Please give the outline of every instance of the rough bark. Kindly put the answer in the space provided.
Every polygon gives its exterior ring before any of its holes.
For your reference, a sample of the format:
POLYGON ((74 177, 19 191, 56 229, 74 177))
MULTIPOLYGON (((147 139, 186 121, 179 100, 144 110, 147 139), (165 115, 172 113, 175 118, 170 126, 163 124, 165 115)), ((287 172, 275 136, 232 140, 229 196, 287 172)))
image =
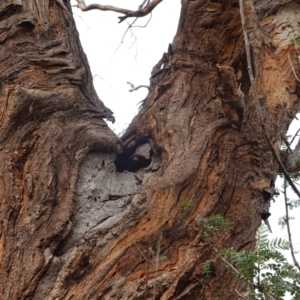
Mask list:
MULTIPOLYGON (((255 232, 260 223, 266 189, 273 188, 278 168, 258 123, 249 82, 238 3, 234 0, 223 1, 183 0, 178 30, 159 74, 152 74, 151 90, 142 108, 120 141, 108 128, 103 118, 113 119, 112 114, 98 98, 94 90, 88 64, 80 45, 68 2, 61 6, 60 1, 5 0, 0 3, 1 72, 0 185, 1 214, 0 271, 1 299, 153 299, 154 285, 157 299, 239 299, 234 290, 243 291, 245 284, 232 276, 230 270, 221 264, 215 264, 212 276, 204 278, 201 273, 203 261, 216 258, 209 245, 202 240, 202 231, 195 230, 197 216, 203 217, 218 213, 235 223, 230 230, 216 235, 212 241, 215 248, 232 247, 249 250, 253 247, 255 232), (178 206, 181 198, 188 198, 189 205, 180 213, 178 206), (155 257, 158 253, 168 258, 156 266, 155 257), (244 108, 237 110, 235 104, 243 95, 244 108), (228 72, 224 75, 220 68, 227 68, 228 72)), ((256 12, 249 0, 245 8, 261 107, 267 129, 275 149, 279 151, 282 137, 299 108, 298 89, 288 62, 288 52, 295 62, 292 27, 297 28, 300 6, 297 1, 289 1, 266 14, 266 6, 257 0, 256 12)))

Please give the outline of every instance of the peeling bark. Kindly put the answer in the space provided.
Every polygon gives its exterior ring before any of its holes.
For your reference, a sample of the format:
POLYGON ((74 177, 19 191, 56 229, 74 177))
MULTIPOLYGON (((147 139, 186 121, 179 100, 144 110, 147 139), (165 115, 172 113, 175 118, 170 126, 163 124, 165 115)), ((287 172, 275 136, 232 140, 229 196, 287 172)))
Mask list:
MULTIPOLYGON (((216 234, 212 241, 215 248, 230 247, 249 250, 253 248, 255 232, 261 221, 261 215, 265 206, 264 192, 273 188, 278 169, 258 122, 249 82, 239 10, 237 1, 182 1, 182 10, 178 30, 162 70, 151 82, 151 90, 142 108, 120 141, 111 131, 102 118, 113 120, 112 113, 96 95, 87 61, 79 42, 69 4, 64 2, 66 9, 57 1, 6 0, 0 2, 1 76, 0 97, 1 101, 0 156, 2 163, 0 170, 1 228, 0 251, 1 255, 0 282, 2 299, 153 299, 153 290, 156 285, 155 299, 238 299, 235 289, 241 292, 246 288, 244 283, 236 279, 223 264, 215 264, 212 276, 204 278, 201 273, 203 262, 216 258, 208 244, 203 241, 201 231, 194 230, 196 216, 203 217, 218 213, 235 223, 229 231, 216 234), (227 66, 234 74, 232 87, 240 87, 244 102, 242 125, 236 129, 224 108, 221 95, 234 95, 236 101, 241 98, 237 90, 225 91, 224 78, 220 75, 219 66, 227 66), (178 207, 181 198, 187 198, 190 204, 180 213, 178 207), (157 254, 168 258, 155 265, 157 254), (155 252, 161 236, 160 253, 155 252)), ((298 29, 300 7, 298 1, 288 1, 265 16, 266 7, 258 0, 255 8, 247 1, 246 15, 253 20, 249 30, 260 103, 266 127, 276 150, 280 150, 282 139, 291 121, 299 109, 298 87, 288 61, 288 53, 295 63, 295 51, 292 42, 292 28, 298 29)))

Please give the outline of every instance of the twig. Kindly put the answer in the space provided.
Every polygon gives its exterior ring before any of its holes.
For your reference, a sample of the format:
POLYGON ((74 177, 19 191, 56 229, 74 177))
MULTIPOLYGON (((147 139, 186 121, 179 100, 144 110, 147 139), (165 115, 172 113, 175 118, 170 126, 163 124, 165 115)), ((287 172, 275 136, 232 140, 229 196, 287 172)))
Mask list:
MULTIPOLYGON (((145 25, 135 25, 134 27, 135 22, 138 20, 138 16, 130 25, 127 21, 128 26, 124 34, 123 35, 121 42, 122 45, 124 41, 124 39, 128 31, 130 30, 133 37, 134 35, 135 39, 136 40, 137 40, 136 35, 135 37, 133 30, 132 32, 132 28, 143 28, 147 27, 148 24, 152 18, 152 13, 150 13, 150 17, 146 23, 145 25)), ((119 45, 118 49, 120 47, 119 45)))
POLYGON ((147 27, 147 26, 152 18, 152 13, 151 11, 150 16, 145 25, 140 25, 130 26, 133 28, 143 28, 147 27))
POLYGON ((150 13, 150 17, 147 21, 145 25, 135 25, 134 27, 135 22, 139 19, 137 17, 130 25, 127 21, 128 26, 122 37, 121 41, 119 45, 110 59, 109 62, 110 64, 110 62, 119 49, 123 43, 126 35, 129 30, 131 31, 132 36, 134 36, 135 40, 137 40, 136 35, 135 37, 133 30, 132 32, 132 28, 143 28, 147 27, 147 26, 152 18, 152 13, 150 13))
POLYGON ((290 144, 285 136, 282 137, 282 138, 287 148, 290 152, 291 153, 293 153, 292 148, 291 150, 290 144))
POLYGON ((134 241, 134 244, 141 255, 147 262, 147 270, 146 285, 146 291, 148 290, 149 274, 150 264, 150 260, 146 258, 146 257, 136 243, 134 241))
POLYGON ((199 279, 198 277, 194 275, 193 278, 194 278, 200 283, 203 285, 206 285, 210 287, 211 289, 211 284, 199 279))
POLYGON ((158 269, 159 263, 159 259, 160 247, 161 243, 162 233, 160 233, 158 238, 157 245, 156 253, 155 264, 155 278, 153 292, 153 300, 155 300, 156 291, 157 279, 158 269))
POLYGON ((84 0, 76 0, 78 4, 77 7, 78 7, 83 11, 87 11, 91 10, 96 9, 104 11, 113 11, 115 12, 124 14, 126 16, 122 16, 118 17, 119 19, 119 23, 130 17, 142 17, 148 15, 159 3, 163 1, 164 0, 158 0, 148 1, 148 3, 144 7, 145 1, 139 6, 138 10, 134 11, 118 7, 107 5, 95 4, 91 4, 87 6, 86 5, 84 0))
POLYGON ((201 231, 199 229, 193 226, 188 223, 180 216, 180 220, 188 227, 189 227, 198 232, 201 231))
POLYGON ((292 152, 288 156, 288 161, 287 159, 288 164, 287 164, 289 172, 291 173, 296 172, 299 168, 299 163, 298 161, 300 153, 300 139, 299 139, 297 144, 292 152))
POLYGON ((288 54, 288 58, 292 71, 294 75, 294 76, 299 83, 300 81, 300 80, 296 74, 295 70, 290 59, 290 54, 288 54))
MULTIPOLYGON (((123 35, 120 43, 110 58, 108 63, 104 69, 103 71, 105 70, 110 63, 112 59, 113 59, 115 55, 122 45, 124 41, 126 35, 129 30, 132 30, 130 29, 135 26, 132 25, 137 21, 137 17, 131 24, 128 24, 128 26, 123 35)), ((137 39, 134 35, 132 31, 131 31, 132 35, 135 37, 135 41, 137 39)), ((151 18, 150 16, 150 18, 147 23, 148 23, 151 18)))
POLYGON ((286 220, 285 220, 287 227, 288 237, 290 244, 290 248, 291 254, 293 261, 294 265, 300 270, 300 266, 295 256, 294 249, 292 241, 290 225, 289 218, 289 211, 288 206, 289 206, 287 197, 286 186, 286 178, 284 178, 284 198, 285 202, 286 216, 286 220))
POLYGON ((133 22, 131 24, 127 23, 128 25, 128 26, 124 34, 123 35, 121 42, 122 45, 124 41, 124 39, 128 31, 130 30, 132 35, 133 36, 135 37, 135 41, 137 40, 136 36, 133 34, 135 33, 133 33, 131 28, 132 28, 134 23, 136 22, 138 18, 135 18, 133 22))
POLYGON ((299 128, 294 136, 291 141, 290 144, 291 145, 297 136, 300 130, 300 128, 299 128))
POLYGON ((283 172, 287 180, 292 188, 299 198, 300 198, 300 193, 285 168, 277 154, 273 146, 269 136, 266 130, 265 124, 262 115, 257 93, 256 84, 254 79, 251 61, 250 49, 250 45, 247 33, 245 20, 243 0, 239 0, 240 7, 240 11, 242 26, 244 37, 246 53, 248 69, 248 72, 252 88, 254 101, 256 110, 258 117, 259 122, 265 135, 267 141, 271 151, 275 159, 279 165, 283 172))
POLYGON ((249 299, 245 297, 235 289, 235 291, 242 299, 249 300, 249 299))
POLYGON ((144 254, 142 252, 136 243, 135 241, 134 244, 136 247, 138 251, 145 260, 148 261, 148 260, 144 254))
POLYGON ((135 91, 141 88, 148 88, 146 89, 150 90, 150 86, 146 85, 140 85, 136 87, 130 82, 127 82, 127 85, 128 83, 131 87, 132 88, 128 91, 131 92, 135 91))
POLYGON ((129 90, 129 92, 135 91, 141 88, 148 88, 146 89, 150 90, 150 87, 147 85, 140 85, 134 88, 129 90))

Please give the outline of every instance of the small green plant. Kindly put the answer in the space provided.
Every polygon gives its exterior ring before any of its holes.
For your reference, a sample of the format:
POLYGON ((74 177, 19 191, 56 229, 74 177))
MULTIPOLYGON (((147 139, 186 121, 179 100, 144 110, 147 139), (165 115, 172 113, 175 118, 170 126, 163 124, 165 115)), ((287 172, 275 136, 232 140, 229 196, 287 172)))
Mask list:
POLYGON ((208 277, 212 274, 211 266, 212 260, 207 260, 207 262, 206 260, 202 266, 202 272, 201 272, 203 276, 208 277))
POLYGON ((300 58, 300 50, 299 52, 300 44, 300 37, 299 32, 294 29, 296 28, 292 28, 293 39, 292 37, 291 42, 294 44, 296 52, 298 62, 299 64, 300 58))
MULTIPOLYGON (((289 250, 290 243, 280 238, 276 238, 270 241, 268 238, 268 228, 263 224, 258 230, 256 236, 256 247, 252 252, 242 251, 237 251, 232 248, 218 250, 213 248, 208 239, 207 241, 217 255, 215 261, 219 261, 232 269, 234 275, 248 283, 250 287, 244 299, 255 300, 262 300, 269 299, 284 300, 288 292, 295 300, 300 299, 300 274, 295 267, 288 263, 286 259, 280 250, 289 250)), ((218 227, 221 228, 220 224, 228 227, 230 222, 226 222, 221 216, 212 217, 206 218, 200 218, 199 222, 203 225, 204 233, 208 237, 215 233, 218 227)), ((209 277, 211 273, 211 264, 212 260, 207 260, 202 267, 202 274, 209 277)))
POLYGON ((160 263, 161 262, 168 260, 168 257, 166 255, 162 255, 159 259, 160 263))
POLYGON ((179 200, 177 208, 178 212, 181 213, 190 205, 190 201, 189 201, 188 197, 180 197, 179 200))
POLYGON ((213 235, 218 231, 222 229, 226 229, 232 226, 232 222, 229 221, 219 214, 218 214, 207 217, 197 217, 195 221, 196 221, 198 225, 202 227, 204 231, 204 237, 207 238, 213 235))

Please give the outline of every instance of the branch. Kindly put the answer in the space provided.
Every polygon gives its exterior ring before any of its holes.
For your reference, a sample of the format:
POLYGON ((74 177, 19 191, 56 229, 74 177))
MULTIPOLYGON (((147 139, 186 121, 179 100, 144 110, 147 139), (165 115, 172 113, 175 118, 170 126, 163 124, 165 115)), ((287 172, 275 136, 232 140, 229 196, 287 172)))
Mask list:
POLYGON ((157 244, 157 246, 155 258, 155 277, 153 291, 153 300, 155 300, 156 296, 156 292, 157 278, 158 273, 159 259, 160 250, 162 235, 162 233, 159 233, 157 244))
POLYGON ((145 260, 146 261, 148 262, 148 260, 141 250, 136 243, 135 241, 134 244, 136 247, 138 251, 145 260))
MULTIPOLYGON (((290 174, 292 174, 296 173, 300 171, 300 165, 293 165, 295 166, 288 167, 287 170, 290 174)), ((297 184, 296 182, 293 183, 297 184)))
POLYGON ((287 227, 288 237, 290 244, 291 255, 293 260, 294 265, 300 270, 300 266, 297 260, 296 259, 294 251, 293 243, 292 242, 291 233, 289 219, 289 211, 288 206, 289 206, 287 198, 286 187, 286 177, 284 180, 284 198, 285 202, 286 216, 286 220, 285 220, 287 227))
POLYGON ((282 170, 287 180, 292 188, 299 198, 300 198, 300 193, 296 186, 292 180, 289 175, 277 154, 273 146, 269 136, 266 130, 266 129, 262 115, 257 93, 256 84, 254 78, 252 67, 250 51, 250 45, 246 28, 246 24, 245 20, 243 0, 239 0, 240 7, 240 11, 242 26, 244 37, 246 53, 248 69, 248 72, 253 92, 253 96, 255 104, 256 111, 258 116, 258 119, 271 151, 275 159, 282 170))
POLYGON ((300 80, 296 74, 295 70, 291 62, 290 58, 290 54, 288 54, 288 60, 290 64, 291 68, 295 78, 299 83, 300 81, 300 80))
POLYGON ((150 271, 149 273, 150 267, 150 260, 146 258, 146 257, 136 243, 134 241, 134 244, 136 247, 138 251, 145 260, 146 260, 147 264, 147 271, 146 286, 146 290, 145 288, 146 292, 148 289, 149 275, 150 271))
POLYGON ((122 16, 118 17, 119 19, 119 23, 125 20, 126 18, 131 17, 142 17, 148 15, 159 3, 163 1, 164 0, 153 0, 152 2, 148 2, 145 6, 146 1, 142 1, 144 2, 139 6, 138 10, 134 11, 126 9, 108 5, 95 4, 91 4, 87 6, 86 5, 84 0, 76 0, 78 4, 77 7, 81 9, 83 11, 87 11, 91 10, 96 9, 104 11, 113 11, 115 12, 124 14, 126 16, 122 16))
POLYGON ((135 91, 141 88, 147 88, 150 92, 150 86, 146 85, 140 85, 136 87, 130 82, 127 82, 127 85, 128 83, 131 87, 132 88, 128 91, 131 92, 135 91))
POLYGON ((286 146, 290 153, 293 153, 292 148, 291 150, 290 144, 287 138, 283 135, 282 138, 286 146))
POLYGON ((244 297, 242 294, 235 289, 235 291, 242 299, 249 300, 249 298, 244 297))
POLYGON ((290 146, 292 144, 296 137, 297 137, 300 130, 300 128, 299 128, 294 136, 290 142, 290 146))
POLYGON ((288 154, 287 161, 287 170, 291 173, 297 172, 300 166, 299 165, 297 162, 299 158, 300 152, 300 139, 299 139, 297 144, 294 149, 292 153, 288 154))

